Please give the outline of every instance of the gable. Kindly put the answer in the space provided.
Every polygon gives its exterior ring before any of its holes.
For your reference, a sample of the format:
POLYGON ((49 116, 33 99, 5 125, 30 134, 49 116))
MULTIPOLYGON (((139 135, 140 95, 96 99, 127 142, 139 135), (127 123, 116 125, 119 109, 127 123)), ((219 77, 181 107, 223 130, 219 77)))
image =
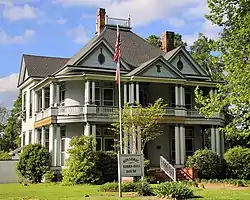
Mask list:
MULTIPOLYGON (((113 55, 107 47, 102 43, 97 47, 84 58, 81 60, 77 66, 81 66, 93 68, 114 69, 115 70, 117 66, 116 62, 113 61, 113 55)), ((121 63, 121 68, 122 70, 126 70, 126 68, 121 63)))
POLYGON ((178 74, 172 69, 170 67, 160 60, 158 60, 158 61, 149 66, 139 74, 142 76, 152 77, 167 78, 181 78, 179 74, 178 74))
POLYGON ((18 85, 19 85, 24 82, 24 80, 28 78, 28 76, 27 78, 28 74, 24 59, 25 58, 22 58, 21 67, 20 66, 20 71, 18 79, 18 85))
POLYGON ((183 74, 196 75, 202 75, 201 73, 190 61, 182 52, 180 52, 172 59, 171 64, 183 74), (183 68, 182 69, 178 69, 177 64, 180 60, 183 64, 183 68))

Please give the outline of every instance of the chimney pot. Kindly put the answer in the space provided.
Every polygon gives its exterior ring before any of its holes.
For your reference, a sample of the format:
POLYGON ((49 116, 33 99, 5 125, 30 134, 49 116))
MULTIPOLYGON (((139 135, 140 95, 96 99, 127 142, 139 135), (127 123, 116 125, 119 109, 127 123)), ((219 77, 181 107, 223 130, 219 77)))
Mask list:
POLYGON ((170 31, 167 31, 163 33, 162 36, 162 50, 166 53, 174 49, 174 39, 175 33, 170 31))
POLYGON ((100 34, 104 28, 105 26, 105 20, 106 12, 104 8, 99 8, 97 11, 97 31, 96 29, 97 34, 100 34))

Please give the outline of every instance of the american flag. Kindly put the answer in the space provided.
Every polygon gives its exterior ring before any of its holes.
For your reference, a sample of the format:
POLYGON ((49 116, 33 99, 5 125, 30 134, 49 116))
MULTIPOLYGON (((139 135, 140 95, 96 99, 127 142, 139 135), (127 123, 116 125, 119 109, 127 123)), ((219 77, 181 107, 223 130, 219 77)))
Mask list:
POLYGON ((120 38, 119 25, 117 25, 117 37, 115 46, 114 61, 117 62, 116 76, 115 79, 117 85, 119 83, 120 71, 120 65, 119 60, 121 52, 120 51, 120 45, 121 47, 120 38))

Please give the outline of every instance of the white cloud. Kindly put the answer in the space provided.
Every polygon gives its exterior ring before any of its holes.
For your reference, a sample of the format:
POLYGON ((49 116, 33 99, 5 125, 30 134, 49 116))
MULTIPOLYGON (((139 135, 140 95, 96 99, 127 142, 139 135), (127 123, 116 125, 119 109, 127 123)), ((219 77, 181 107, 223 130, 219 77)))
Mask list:
POLYGON ((37 17, 37 12, 35 8, 27 4, 25 4, 20 6, 14 5, 6 6, 4 9, 3 13, 3 17, 12 21, 25 20, 29 19, 33 19, 37 17))
POLYGON ((79 25, 79 26, 73 29, 68 31, 68 35, 72 37, 73 41, 77 44, 82 44, 88 42, 89 38, 87 34, 83 25, 79 25))
POLYGON ((179 28, 185 26, 185 21, 182 19, 176 18, 172 17, 174 18, 169 18, 168 20, 169 24, 173 27, 179 28))
POLYGON ((187 8, 187 10, 184 14, 184 16, 190 19, 195 19, 204 18, 204 15, 209 13, 209 9, 207 5, 206 1, 200 1, 200 3, 193 7, 191 7, 187 8))
POLYGON ((23 35, 12 36, 8 35, 5 31, 1 30, 0 31, 0 44, 22 44, 30 42, 34 37, 36 33, 34 30, 28 29, 23 33, 23 35))
POLYGON ((109 5, 112 1, 113 0, 54 0, 55 3, 57 3, 67 6, 105 6, 109 5))
POLYGON ((17 73, 14 73, 10 75, 2 78, 0 78, 0 92, 10 92, 17 91, 17 87, 18 75, 17 73))

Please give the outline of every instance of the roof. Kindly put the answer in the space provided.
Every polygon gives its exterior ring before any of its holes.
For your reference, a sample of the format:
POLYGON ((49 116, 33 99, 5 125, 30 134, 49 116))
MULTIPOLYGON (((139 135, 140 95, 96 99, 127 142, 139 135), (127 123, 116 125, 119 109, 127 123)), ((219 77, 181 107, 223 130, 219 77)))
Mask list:
MULTIPOLYGON (((165 55, 165 53, 160 49, 150 44, 144 39, 132 32, 130 28, 120 28, 121 48, 121 58, 129 65, 135 67, 137 67, 143 63, 156 57, 160 55, 165 55)), ((80 60, 82 56, 86 53, 98 42, 103 39, 108 43, 108 45, 114 49, 117 35, 117 31, 115 26, 108 25, 105 28, 101 33, 100 35, 96 36, 88 43, 73 56, 66 64, 67 65, 74 65, 80 60)))
POLYGON ((166 60, 168 60, 177 52, 184 47, 180 46, 166 53, 164 57, 165 57, 166 60))
POLYGON ((24 54, 23 57, 27 71, 28 71, 28 75, 32 77, 46 77, 53 74, 55 72, 62 68, 67 62, 69 59, 70 58, 51 57, 44 56, 28 55, 24 54))

